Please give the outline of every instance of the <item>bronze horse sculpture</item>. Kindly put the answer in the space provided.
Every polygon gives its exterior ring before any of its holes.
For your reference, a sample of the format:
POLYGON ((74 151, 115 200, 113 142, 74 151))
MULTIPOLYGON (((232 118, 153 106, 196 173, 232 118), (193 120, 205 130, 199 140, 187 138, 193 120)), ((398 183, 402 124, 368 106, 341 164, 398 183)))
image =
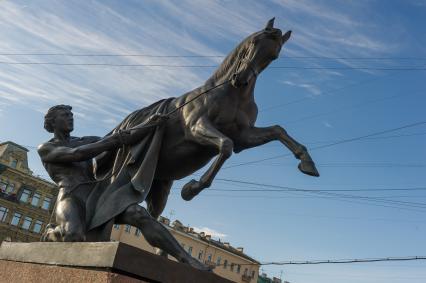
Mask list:
POLYGON ((199 93, 223 83, 223 85, 204 94, 186 105, 171 118, 167 123, 157 167, 153 183, 146 200, 149 211, 153 217, 158 217, 164 209, 173 181, 188 176, 206 165, 211 159, 216 158, 212 164, 199 180, 192 180, 183 187, 181 194, 183 199, 190 200, 204 189, 209 187, 223 164, 232 154, 276 140, 280 142, 289 149, 300 162, 298 167, 301 172, 313 176, 320 176, 306 148, 291 137, 282 127, 277 125, 260 128, 255 126, 258 110, 254 97, 254 89, 258 75, 274 60, 279 56, 281 48, 290 37, 291 30, 282 35, 281 30, 273 27, 274 19, 271 19, 264 29, 249 36, 245 39, 232 51, 209 79, 200 87, 172 100, 166 111, 171 112, 192 99, 199 93))
MULTIPOLYGON (((301 172, 313 176, 320 176, 306 148, 291 137, 281 126, 255 127, 258 111, 254 96, 254 89, 258 75, 274 60, 279 56, 282 47, 291 36, 290 30, 283 35, 281 30, 273 27, 274 19, 271 19, 264 29, 247 37, 231 52, 204 85, 179 97, 166 100, 158 107, 159 102, 130 114, 113 132, 138 127, 150 111, 161 108, 162 113, 173 113, 163 126, 161 138, 156 141, 162 144, 153 162, 132 171, 139 172, 142 167, 151 174, 150 181, 133 181, 137 177, 132 177, 132 183, 149 185, 135 185, 142 194, 138 199, 139 202, 146 200, 148 210, 152 217, 157 218, 165 207, 171 187, 174 181, 188 176, 201 168, 214 158, 212 164, 199 180, 192 180, 185 184, 181 192, 182 198, 189 201, 204 189, 209 187, 224 163, 232 154, 273 141, 279 141, 291 151, 300 162, 298 166, 301 172)), ((135 158, 129 152, 139 150, 133 148, 114 160, 117 164, 135 164, 135 158)), ((107 206, 101 197, 98 211, 107 206)), ((93 228, 102 223, 106 218, 91 224, 93 228)), ((123 198, 120 194, 113 191, 113 198, 123 198)), ((117 213, 109 213, 112 217, 117 213)), ((114 199, 110 204, 115 204, 114 199)), ((109 160, 106 164, 112 164, 109 160)))

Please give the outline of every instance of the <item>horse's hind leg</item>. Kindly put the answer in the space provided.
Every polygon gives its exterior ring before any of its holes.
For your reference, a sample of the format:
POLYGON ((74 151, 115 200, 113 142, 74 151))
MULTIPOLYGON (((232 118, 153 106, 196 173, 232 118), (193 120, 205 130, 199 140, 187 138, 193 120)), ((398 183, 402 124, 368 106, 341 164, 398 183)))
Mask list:
POLYGON ((298 167, 300 171, 306 174, 313 176, 319 176, 319 174, 312 159, 311 158, 305 146, 299 143, 295 140, 280 126, 272 126, 270 127, 260 128, 254 127, 246 128, 241 131, 239 136, 235 140, 235 152, 239 152, 245 149, 255 147, 273 141, 278 140, 288 148, 295 156, 295 157, 301 161, 298 167))
POLYGON ((233 149, 233 141, 216 129, 206 117, 200 117, 194 125, 190 127, 192 136, 191 140, 203 145, 216 148, 219 152, 219 154, 209 168, 202 176, 199 181, 193 180, 186 184, 184 186, 181 192, 182 199, 189 201, 190 200, 204 189, 210 186, 213 180, 225 161, 232 155, 233 149))

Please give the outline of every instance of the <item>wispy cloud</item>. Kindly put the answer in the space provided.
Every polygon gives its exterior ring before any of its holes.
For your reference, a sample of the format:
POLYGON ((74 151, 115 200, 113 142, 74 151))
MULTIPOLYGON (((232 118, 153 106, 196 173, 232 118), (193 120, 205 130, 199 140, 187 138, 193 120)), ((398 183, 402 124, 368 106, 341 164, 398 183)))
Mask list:
POLYGON ((282 82, 283 84, 304 89, 311 93, 315 95, 320 95, 322 92, 318 87, 312 84, 302 83, 296 83, 292 81, 291 81, 286 80, 282 82))
MULTIPOLYGON (((92 54, 142 54, 171 55, 175 54, 210 55, 225 55, 245 36, 262 28, 266 21, 273 16, 277 17, 276 26, 294 31, 292 40, 282 53, 288 55, 341 56, 375 54, 395 51, 399 45, 389 43, 386 38, 368 30, 377 30, 371 22, 353 17, 349 10, 365 9, 369 2, 353 3, 343 6, 308 0, 278 0, 267 3, 256 1, 243 2, 246 9, 241 9, 240 1, 193 1, 185 0, 180 2, 166 1, 152 2, 148 5, 136 2, 126 5, 116 2, 86 1, 74 1, 25 3, 6 1, 0 2, 0 52, 5 53, 69 53, 92 54)), ((0 101, 27 105, 44 112, 51 104, 64 103, 72 104, 82 119, 101 121, 108 127, 135 109, 145 106, 161 98, 179 95, 200 85, 211 73, 212 69, 141 67, 116 67, 16 65, 0 64, 0 101)), ((50 62, 73 63, 212 65, 220 63, 220 58, 162 58, 127 56, 122 57, 26 56, 0 56, 0 62, 50 62)), ((318 84, 300 81, 286 80, 285 84, 302 88, 315 95, 322 93, 318 84)), ((334 71, 311 71, 320 80, 342 74, 334 71)), ((356 65, 348 60, 341 59, 333 62, 350 66, 356 65)), ((309 61, 310 65, 316 66, 324 62, 309 61)))
POLYGON ((328 122, 327 121, 323 121, 323 125, 328 128, 333 128, 333 126, 328 122))
POLYGON ((227 237, 227 235, 223 233, 217 231, 213 229, 206 227, 194 227, 194 231, 196 231, 198 233, 203 232, 208 235, 211 235, 213 239, 214 238, 217 238, 222 239, 227 237))

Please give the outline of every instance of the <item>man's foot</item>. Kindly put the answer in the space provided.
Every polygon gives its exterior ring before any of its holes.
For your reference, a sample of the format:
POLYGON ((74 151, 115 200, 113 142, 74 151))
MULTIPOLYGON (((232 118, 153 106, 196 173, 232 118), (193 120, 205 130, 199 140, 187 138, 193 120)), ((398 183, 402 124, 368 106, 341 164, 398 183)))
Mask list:
POLYGON ((168 258, 168 256, 167 252, 166 252, 163 250, 156 248, 155 254, 163 257, 168 258))
POLYGON ((41 242, 57 242, 62 240, 62 239, 59 227, 55 224, 52 224, 50 223, 46 226, 45 231, 42 235, 41 240, 41 242))
POLYGON ((188 265, 192 266, 192 267, 202 271, 212 271, 213 267, 206 265, 191 257, 190 257, 183 260, 182 259, 182 263, 188 264, 188 265))
POLYGON ((316 168, 315 163, 312 161, 306 161, 302 160, 299 164, 298 167, 301 172, 308 175, 312 176, 319 177, 320 174, 316 168))

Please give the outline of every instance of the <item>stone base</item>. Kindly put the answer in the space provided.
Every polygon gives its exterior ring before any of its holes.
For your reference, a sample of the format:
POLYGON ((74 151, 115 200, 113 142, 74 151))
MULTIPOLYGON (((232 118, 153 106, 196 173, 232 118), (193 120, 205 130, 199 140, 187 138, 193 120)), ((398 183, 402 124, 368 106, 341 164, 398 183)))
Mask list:
POLYGON ((3 242, 0 249, 0 282, 83 282, 134 283, 139 282, 148 283, 228 283, 233 282, 212 273, 200 271, 185 264, 178 263, 122 243, 116 242, 60 243, 17 243, 3 242))

